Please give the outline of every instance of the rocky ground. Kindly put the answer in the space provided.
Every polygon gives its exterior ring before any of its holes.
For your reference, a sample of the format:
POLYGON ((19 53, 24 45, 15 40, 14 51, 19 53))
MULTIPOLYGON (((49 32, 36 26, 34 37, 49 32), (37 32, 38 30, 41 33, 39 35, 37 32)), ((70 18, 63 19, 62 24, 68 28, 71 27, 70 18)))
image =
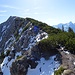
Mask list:
POLYGON ((62 64, 64 68, 65 66, 66 70, 64 70, 63 75, 75 75, 75 55, 70 53, 71 52, 65 51, 64 51, 61 49, 59 49, 60 54, 61 52, 62 58, 62 64))

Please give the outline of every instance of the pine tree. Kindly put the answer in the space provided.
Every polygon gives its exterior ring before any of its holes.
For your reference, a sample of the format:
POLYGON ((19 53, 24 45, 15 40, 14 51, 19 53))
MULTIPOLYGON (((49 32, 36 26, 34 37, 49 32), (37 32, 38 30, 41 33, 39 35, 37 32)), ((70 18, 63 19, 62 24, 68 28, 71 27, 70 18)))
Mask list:
POLYGON ((74 32, 72 28, 70 26, 68 29, 68 32, 74 32))
POLYGON ((64 26, 62 24, 62 30, 64 33, 64 26))

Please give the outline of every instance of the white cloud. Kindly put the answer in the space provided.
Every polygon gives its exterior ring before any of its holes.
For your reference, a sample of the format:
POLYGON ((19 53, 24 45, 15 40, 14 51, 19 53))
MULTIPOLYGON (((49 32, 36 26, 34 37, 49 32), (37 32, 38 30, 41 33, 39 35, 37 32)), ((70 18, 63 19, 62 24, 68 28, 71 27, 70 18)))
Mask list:
POLYGON ((20 9, 21 14, 22 12, 25 13, 30 12, 30 9, 20 9))
POLYGON ((23 13, 22 14, 22 15, 26 14, 25 15, 31 14, 30 11, 30 9, 24 9, 26 10, 22 9, 17 12, 23 13))
POLYGON ((29 12, 30 10, 31 9, 26 9, 25 12, 29 12))
POLYGON ((34 9, 36 10, 42 8, 40 7, 35 7, 34 9))
POLYGON ((30 15, 32 13, 22 13, 26 15, 30 15))
POLYGON ((33 13, 37 15, 37 14, 41 14, 37 12, 33 13))
POLYGON ((45 20, 44 21, 44 22, 52 26, 53 25, 59 24, 59 22, 58 18, 49 18, 45 20))
POLYGON ((49 13, 47 12, 35 12, 32 14, 38 14, 45 15, 49 13))
POLYGON ((7 15, 0 14, 0 17, 7 16, 7 15))
POLYGON ((5 10, 0 10, 0 13, 4 13, 8 11, 5 10))
POLYGON ((20 8, 8 5, 0 5, 1 7, 13 9, 20 9, 20 8))

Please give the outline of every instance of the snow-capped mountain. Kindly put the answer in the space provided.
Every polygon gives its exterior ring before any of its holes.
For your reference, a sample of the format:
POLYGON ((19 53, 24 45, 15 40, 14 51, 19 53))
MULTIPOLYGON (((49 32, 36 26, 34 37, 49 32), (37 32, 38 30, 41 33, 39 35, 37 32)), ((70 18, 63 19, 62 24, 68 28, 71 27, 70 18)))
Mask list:
POLYGON ((47 33, 40 28, 40 27, 35 24, 34 24, 29 20, 27 19, 29 18, 22 18, 14 16, 10 16, 8 20, 5 22, 1 24, 0 25, 0 58, 1 58, 0 60, 2 60, 2 62, 0 61, 1 66, 0 67, 0 74, 3 75, 34 75, 32 74, 41 75, 52 75, 54 73, 55 69, 57 69, 58 68, 60 64, 59 61, 55 60, 57 56, 58 55, 54 55, 50 57, 49 56, 49 60, 45 60, 45 58, 43 56, 48 54, 44 53, 46 54, 42 53, 41 52, 38 47, 39 40, 40 41, 44 39, 47 39, 48 37, 48 33, 47 33))
POLYGON ((65 31, 68 31, 68 28, 71 27, 75 33, 75 23, 70 22, 68 23, 64 23, 66 24, 61 23, 57 25, 52 26, 56 28, 62 29, 62 25, 63 26, 65 31))

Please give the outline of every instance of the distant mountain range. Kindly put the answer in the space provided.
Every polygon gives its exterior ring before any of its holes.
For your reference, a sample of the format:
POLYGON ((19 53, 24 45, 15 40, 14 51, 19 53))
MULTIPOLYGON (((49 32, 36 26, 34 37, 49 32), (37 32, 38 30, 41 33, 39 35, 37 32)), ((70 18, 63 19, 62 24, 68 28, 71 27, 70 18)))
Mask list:
POLYGON ((71 27, 75 33, 75 23, 70 22, 68 23, 64 23, 66 24, 61 23, 57 25, 52 26, 56 28, 62 29, 62 25, 63 26, 65 31, 68 31, 68 28, 71 27))

